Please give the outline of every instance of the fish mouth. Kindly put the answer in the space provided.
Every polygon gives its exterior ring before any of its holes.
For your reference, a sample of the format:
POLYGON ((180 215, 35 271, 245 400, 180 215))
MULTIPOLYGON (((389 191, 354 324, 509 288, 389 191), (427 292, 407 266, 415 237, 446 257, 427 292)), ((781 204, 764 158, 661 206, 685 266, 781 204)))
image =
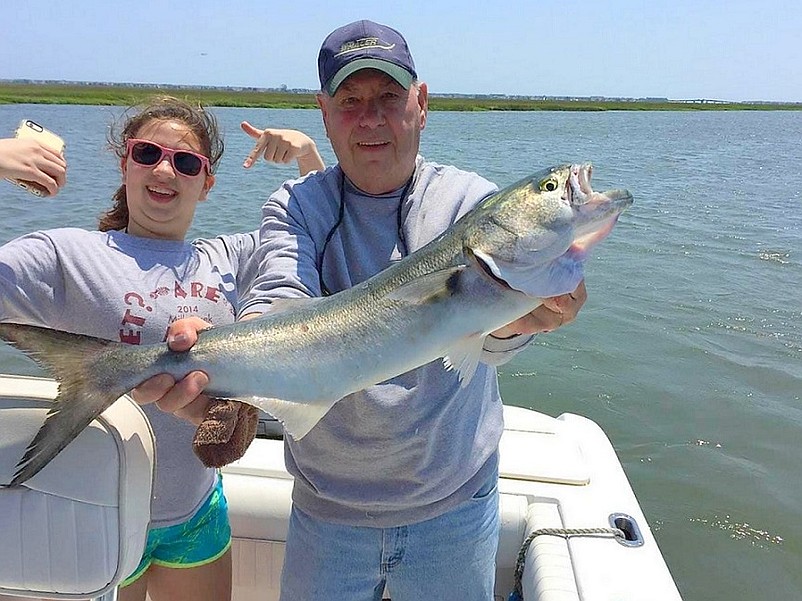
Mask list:
POLYGON ((629 191, 624 189, 615 189, 602 192, 594 191, 591 185, 592 167, 590 163, 571 165, 570 174, 566 182, 565 199, 576 213, 577 217, 577 222, 575 226, 576 237, 573 246, 574 250, 581 250, 585 251, 605 238, 612 230, 620 214, 633 202, 633 198, 629 191))
POLYGON ((570 174, 566 182, 566 200, 572 205, 586 204, 591 195, 594 193, 590 183, 592 175, 592 165, 588 163, 583 164, 573 164, 570 168, 570 174))
POLYGON ((627 190, 618 189, 601 192, 592 190, 591 182, 593 166, 589 163, 571 165, 570 174, 566 181, 565 200, 573 207, 589 204, 603 204, 610 203, 622 210, 632 202, 632 196, 627 190))

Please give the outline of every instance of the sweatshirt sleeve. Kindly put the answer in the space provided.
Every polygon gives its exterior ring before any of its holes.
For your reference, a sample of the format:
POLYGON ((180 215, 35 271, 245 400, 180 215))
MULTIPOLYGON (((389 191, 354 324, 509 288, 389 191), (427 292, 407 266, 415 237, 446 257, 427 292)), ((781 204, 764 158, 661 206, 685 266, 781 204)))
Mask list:
POLYGON ((480 360, 484 363, 493 366, 499 366, 509 361, 517 354, 529 346, 535 338, 534 334, 530 335, 516 335, 509 338, 502 339, 489 335, 485 337, 481 356, 480 360))
POLYGON ((50 325, 57 324, 65 303, 65 286, 56 249, 50 236, 45 232, 36 232, 16 239, 0 247, 0 320, 21 322, 38 325, 50 325))
MULTIPOLYGON (((318 251, 294 188, 295 181, 289 181, 271 195, 263 207, 259 244, 257 252, 258 269, 252 285, 241 301, 239 317, 252 313, 263 313, 269 310, 273 300, 280 298, 303 298, 320 296, 317 259, 318 251)), ((305 187, 322 187, 313 177, 305 181, 305 187)), ((319 190, 320 198, 324 198, 324 192, 319 190)))

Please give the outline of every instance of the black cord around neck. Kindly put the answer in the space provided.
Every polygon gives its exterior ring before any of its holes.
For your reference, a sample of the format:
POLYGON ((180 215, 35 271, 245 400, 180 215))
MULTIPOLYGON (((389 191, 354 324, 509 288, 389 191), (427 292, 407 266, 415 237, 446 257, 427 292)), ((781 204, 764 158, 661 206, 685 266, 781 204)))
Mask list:
MULTIPOLYGON (((334 234, 342 222, 344 217, 345 197, 345 184, 346 176, 341 169, 340 174, 339 191, 340 195, 338 215, 337 220, 328 233, 326 237, 321 251, 318 258, 318 272, 320 289, 323 296, 330 296, 332 293, 326 285, 323 278, 323 264, 325 255, 328 245, 334 234)), ((396 213, 397 221, 397 233, 401 247, 399 251, 403 257, 408 253, 408 249, 405 236, 403 230, 403 223, 402 210, 404 204, 412 190, 413 184, 416 178, 417 168, 405 184, 400 197, 396 213)))

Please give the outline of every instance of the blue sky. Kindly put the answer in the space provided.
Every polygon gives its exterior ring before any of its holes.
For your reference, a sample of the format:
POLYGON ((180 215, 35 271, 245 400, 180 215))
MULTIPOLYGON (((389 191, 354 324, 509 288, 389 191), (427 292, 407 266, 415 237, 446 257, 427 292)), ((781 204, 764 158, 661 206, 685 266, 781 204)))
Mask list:
POLYGON ((493 93, 531 95, 696 98, 802 102, 802 16, 797 0, 650 0, 569 1, 541 0, 411 0, 392 2, 364 1, 182 0, 4 0, 0 30, 0 80, 13 78, 270 87, 317 88, 316 57, 321 41, 333 28, 364 17, 399 28, 409 42, 420 76, 434 93, 493 93))

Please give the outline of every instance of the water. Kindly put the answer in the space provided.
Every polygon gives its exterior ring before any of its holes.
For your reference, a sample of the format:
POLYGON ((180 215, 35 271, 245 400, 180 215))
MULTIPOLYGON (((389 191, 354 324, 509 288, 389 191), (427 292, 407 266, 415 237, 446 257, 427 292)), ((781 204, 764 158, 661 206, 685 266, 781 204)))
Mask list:
MULTIPOLYGON (((561 161, 593 161, 595 188, 628 187, 636 200, 609 239, 595 249, 586 273, 589 298, 577 322, 545 337, 500 370, 504 401, 556 415, 573 411, 599 422, 613 442, 685 600, 742 601, 757 599, 802 599, 802 302, 802 112, 629 113, 431 113, 421 147, 426 158, 474 170, 504 186, 536 169, 561 161)), ((104 148, 105 130, 120 108, 0 105, 0 131, 11 132, 21 118, 34 118, 65 137, 70 165, 68 187, 57 198, 41 201, 5 183, 0 183, 0 241, 34 229, 70 224, 92 228, 119 181, 116 159, 104 148)), ((214 191, 198 211, 193 235, 240 231, 257 227, 261 202, 296 168, 264 165, 245 172, 240 164, 253 145, 237 125, 246 118, 256 125, 300 128, 318 140, 326 163, 334 162, 317 110, 217 109, 228 142, 214 191)), ((40 373, 25 357, 0 348, 0 372, 40 373)))

